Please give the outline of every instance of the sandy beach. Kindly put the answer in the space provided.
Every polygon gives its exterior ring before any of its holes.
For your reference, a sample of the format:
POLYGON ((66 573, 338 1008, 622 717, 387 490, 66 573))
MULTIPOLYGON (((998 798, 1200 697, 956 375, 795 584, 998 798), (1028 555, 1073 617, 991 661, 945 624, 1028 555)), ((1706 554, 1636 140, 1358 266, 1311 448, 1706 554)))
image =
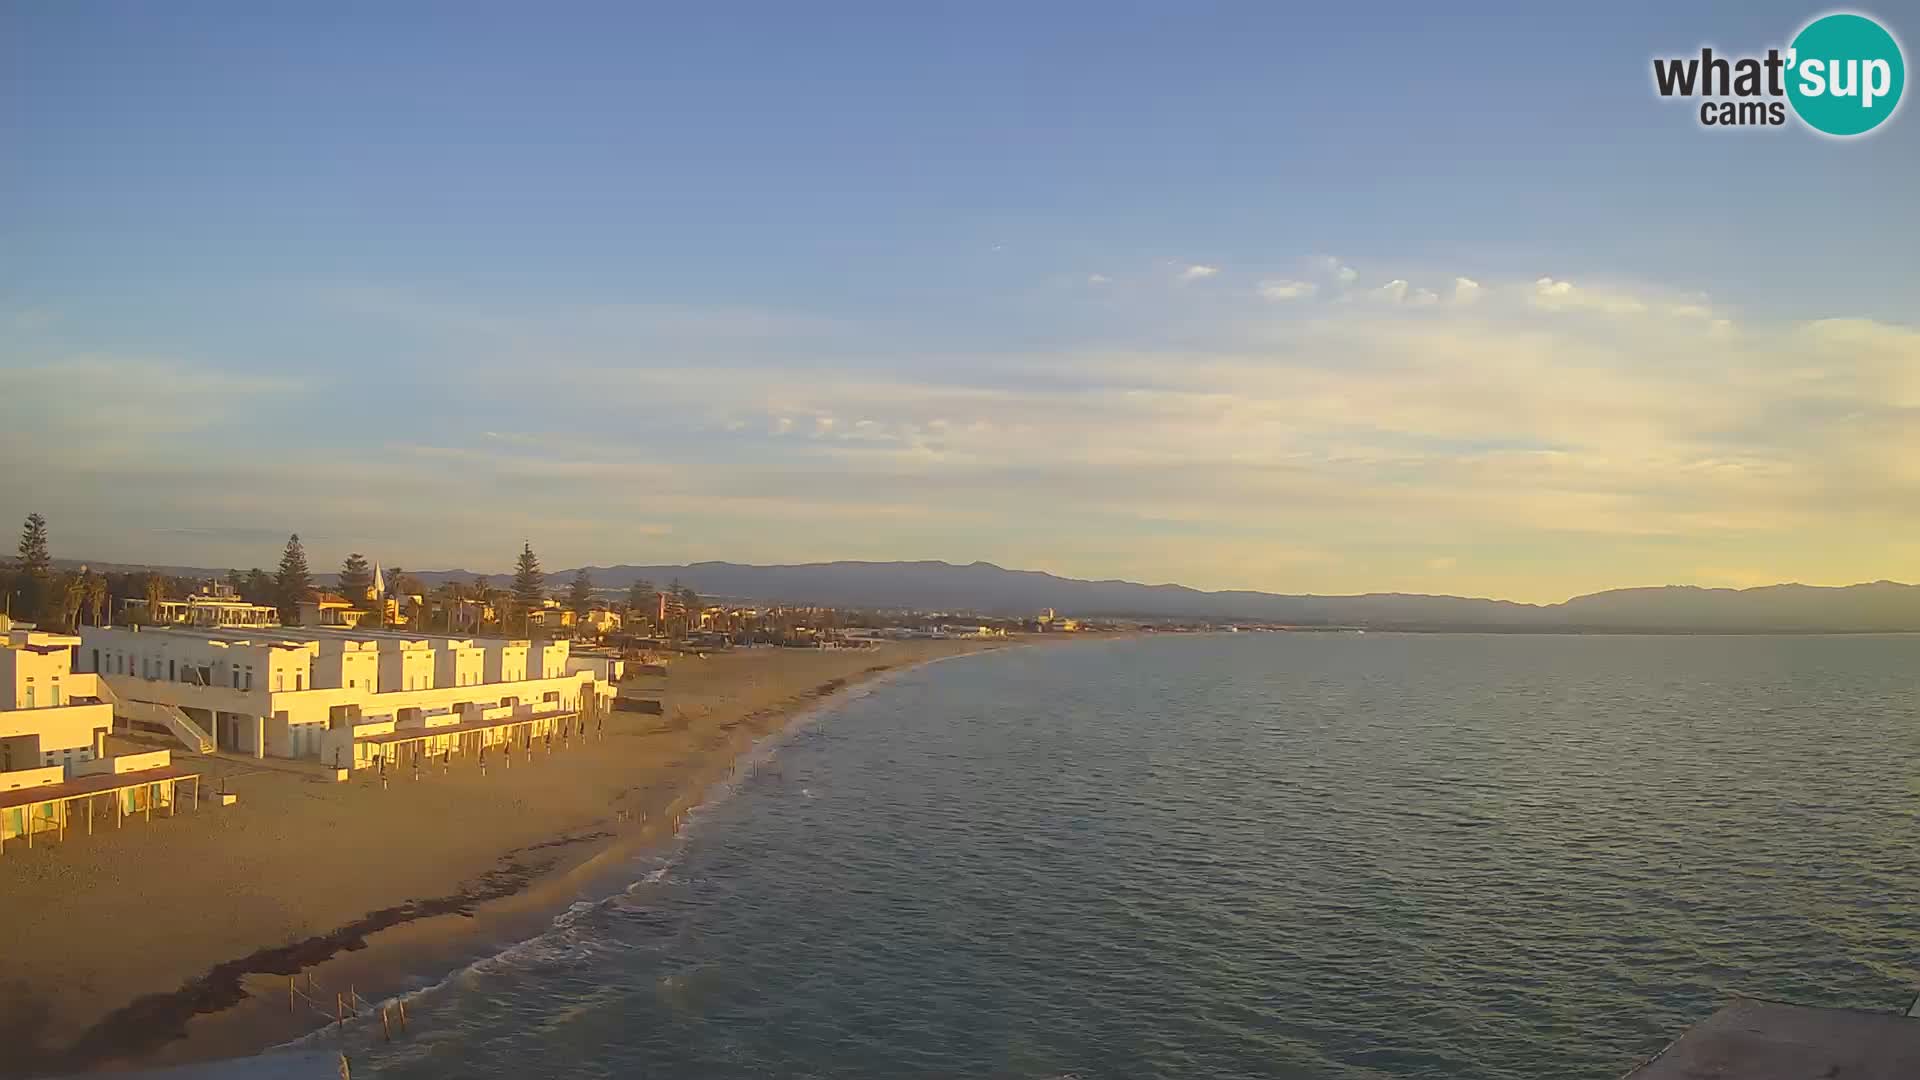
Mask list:
POLYGON ((670 834, 674 818, 696 803, 754 742, 841 688, 888 671, 1005 642, 918 641, 890 643, 874 651, 750 650, 675 661, 664 684, 665 715, 614 713, 603 739, 511 764, 493 760, 484 778, 473 761, 392 777, 387 789, 366 769, 343 785, 310 763, 177 754, 178 762, 202 768, 206 794, 198 811, 79 834, 30 852, 10 844, 0 862, 0 911, 7 912, 8 938, 0 984, 0 1074, 19 1075, 198 1060, 257 1051, 320 1027, 320 1009, 288 997, 290 979, 326 1008, 343 991, 374 1001, 432 980, 511 941, 530 936, 622 859, 670 834), (237 805, 221 808, 211 796, 222 789, 238 795, 237 805))

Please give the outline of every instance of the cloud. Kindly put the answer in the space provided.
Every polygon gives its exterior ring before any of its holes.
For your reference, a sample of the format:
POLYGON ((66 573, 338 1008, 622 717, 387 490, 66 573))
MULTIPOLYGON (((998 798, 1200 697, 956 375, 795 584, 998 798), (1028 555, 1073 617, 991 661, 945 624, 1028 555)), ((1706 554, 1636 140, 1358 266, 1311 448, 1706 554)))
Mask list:
POLYGON ((1087 280, 1088 285, 1099 286, 1111 283, 1112 279, 1107 275, 1099 273, 1093 273, 1088 275, 1087 280))
MULTIPOLYGON (((328 394, 335 377, 194 361, 90 354, 0 357, 0 451, 37 465, 0 478, 0 503, 46 508, 76 556, 270 565, 274 546, 231 532, 208 534, 217 556, 189 557, 187 529, 320 532, 405 565, 504 564, 524 531, 552 564, 693 558, 976 557, 1070 572, 1300 591, 1442 588, 1539 600, 1613 584, 1687 580, 1702 567, 1806 579, 1899 574, 1884 537, 1914 534, 1920 511, 1920 330, 1866 319, 1740 322, 1695 294, 1522 276, 1476 280, 1405 270, 1384 287, 1339 294, 1399 301, 1397 306, 1269 302, 1330 293, 1329 274, 1300 263, 1248 290, 1209 290, 1200 321, 1190 301, 1129 309, 1124 349, 1102 332, 1040 349, 982 333, 949 348, 924 336, 840 327, 795 342, 758 332, 665 339, 610 316, 587 334, 507 306, 483 315, 504 337, 473 337, 458 318, 423 334, 451 343, 445 363, 380 377, 381 435, 337 437, 364 394, 328 394), (1459 558, 1499 536, 1502 559, 1459 558)), ((374 342, 392 328, 384 315, 365 324, 374 342)))
POLYGON ((1625 292, 1576 287, 1572 282, 1544 276, 1535 281, 1531 299, 1536 307, 1554 311, 1587 311, 1613 315, 1632 315, 1647 312, 1648 306, 1644 300, 1625 292))
POLYGON ((65 451, 78 454, 106 444, 119 445, 138 437, 181 434, 206 430, 257 409, 265 401, 291 398, 314 385, 308 377, 221 368, 169 357, 86 352, 60 355, 53 359, 0 366, 8 392, 0 395, 0 421, 18 435, 43 437, 55 443, 80 440, 65 451))
POLYGON ((1191 264, 1184 267, 1179 274, 1179 280, 1183 282, 1191 282, 1201 280, 1215 276, 1220 272, 1218 267, 1202 264, 1191 264))
POLYGON ((1358 278, 1358 271, 1343 263, 1340 259, 1330 256, 1323 256, 1315 260, 1322 273, 1333 279, 1340 287, 1351 286, 1358 278))
POLYGON ((1258 293, 1262 298, 1273 301, 1279 301, 1311 297, 1317 290, 1317 285, 1311 282, 1292 280, 1270 280, 1261 282, 1258 287, 1258 293))

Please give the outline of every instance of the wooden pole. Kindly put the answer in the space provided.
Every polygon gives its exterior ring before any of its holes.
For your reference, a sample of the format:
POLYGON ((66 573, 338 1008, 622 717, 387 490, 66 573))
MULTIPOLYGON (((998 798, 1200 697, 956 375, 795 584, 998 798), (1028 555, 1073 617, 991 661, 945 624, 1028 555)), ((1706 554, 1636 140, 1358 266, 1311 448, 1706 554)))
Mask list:
POLYGON ((149 798, 146 803, 145 812, 145 820, 150 823, 153 804, 157 797, 158 783, 147 785, 149 798))
POLYGON ((291 1016, 295 1011, 295 978, 290 975, 289 980, 288 998, 289 1012, 291 1016))
POLYGON ((389 1020, 388 1009, 383 1005, 380 1010, 380 1015, 385 1041, 392 1042, 392 1033, 389 1020))
POLYGON ((88 836, 93 835, 93 825, 94 813, 93 808, 94 802, 93 797, 89 796, 86 801, 88 812, 88 836))
POLYGON ((398 1002, 398 1011, 401 1029, 403 1033, 407 1030, 408 1022, 405 1001, 403 999, 398 1002))

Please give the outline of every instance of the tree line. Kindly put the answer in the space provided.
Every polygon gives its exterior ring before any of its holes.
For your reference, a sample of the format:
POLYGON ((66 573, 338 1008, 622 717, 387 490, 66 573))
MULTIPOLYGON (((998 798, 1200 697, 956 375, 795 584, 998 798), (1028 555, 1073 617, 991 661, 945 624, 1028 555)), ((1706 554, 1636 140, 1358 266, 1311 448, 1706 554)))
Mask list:
MULTIPOLYGON (((145 619, 152 621, 164 602, 188 597, 215 584, 225 584, 239 600, 276 608, 283 623, 296 626, 321 592, 298 533, 289 536, 276 569, 231 570, 213 582, 151 570, 95 571, 83 566, 66 572, 54 569, 49 524, 37 511, 25 519, 13 564, 0 569, 0 589, 8 616, 45 627, 70 631, 81 625, 110 625, 129 599, 144 601, 145 619)), ((507 585, 497 588, 488 575, 478 574, 469 582, 448 581, 432 587, 398 567, 382 571, 381 589, 409 625, 427 633, 519 633, 524 636, 549 636, 560 628, 546 624, 548 608, 547 577, 530 542, 524 542, 507 585)), ((703 599, 676 580, 663 589, 643 580, 629 586, 622 611, 617 600, 598 600, 589 572, 577 570, 559 605, 574 614, 578 629, 597 606, 618 611, 627 634, 682 639, 703 629, 703 599)), ((378 626, 386 624, 387 604, 373 600, 374 569, 363 553, 352 552, 342 561, 337 588, 342 598, 378 626)), ((731 619, 723 612, 712 629, 732 631, 731 619)))

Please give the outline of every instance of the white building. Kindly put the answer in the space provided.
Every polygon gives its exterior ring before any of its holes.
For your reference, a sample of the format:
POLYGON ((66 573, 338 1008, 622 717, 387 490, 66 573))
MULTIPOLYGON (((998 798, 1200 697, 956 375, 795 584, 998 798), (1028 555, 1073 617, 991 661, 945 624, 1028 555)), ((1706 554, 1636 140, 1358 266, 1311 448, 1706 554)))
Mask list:
POLYGON ((162 600, 151 612, 144 597, 124 600, 123 611, 129 621, 212 628, 235 627, 263 628, 278 626, 280 621, 278 610, 272 606, 252 604, 243 600, 227 584, 215 583, 202 592, 193 594, 184 600, 162 600))
POLYGON ((351 764, 366 764, 383 744, 375 736, 392 741, 407 729, 462 724, 465 732, 487 721, 566 725, 609 708, 619 671, 602 663, 573 663, 566 642, 485 641, 327 628, 291 627, 259 632, 87 627, 82 630, 81 663, 97 672, 129 710, 141 703, 178 713, 221 749, 263 756, 300 757, 351 764))
POLYGON ((69 776, 74 768, 102 757, 112 722, 112 706, 101 702, 97 676, 73 671, 74 650, 81 645, 81 638, 6 625, 0 650, 0 773, 60 767, 69 776))

